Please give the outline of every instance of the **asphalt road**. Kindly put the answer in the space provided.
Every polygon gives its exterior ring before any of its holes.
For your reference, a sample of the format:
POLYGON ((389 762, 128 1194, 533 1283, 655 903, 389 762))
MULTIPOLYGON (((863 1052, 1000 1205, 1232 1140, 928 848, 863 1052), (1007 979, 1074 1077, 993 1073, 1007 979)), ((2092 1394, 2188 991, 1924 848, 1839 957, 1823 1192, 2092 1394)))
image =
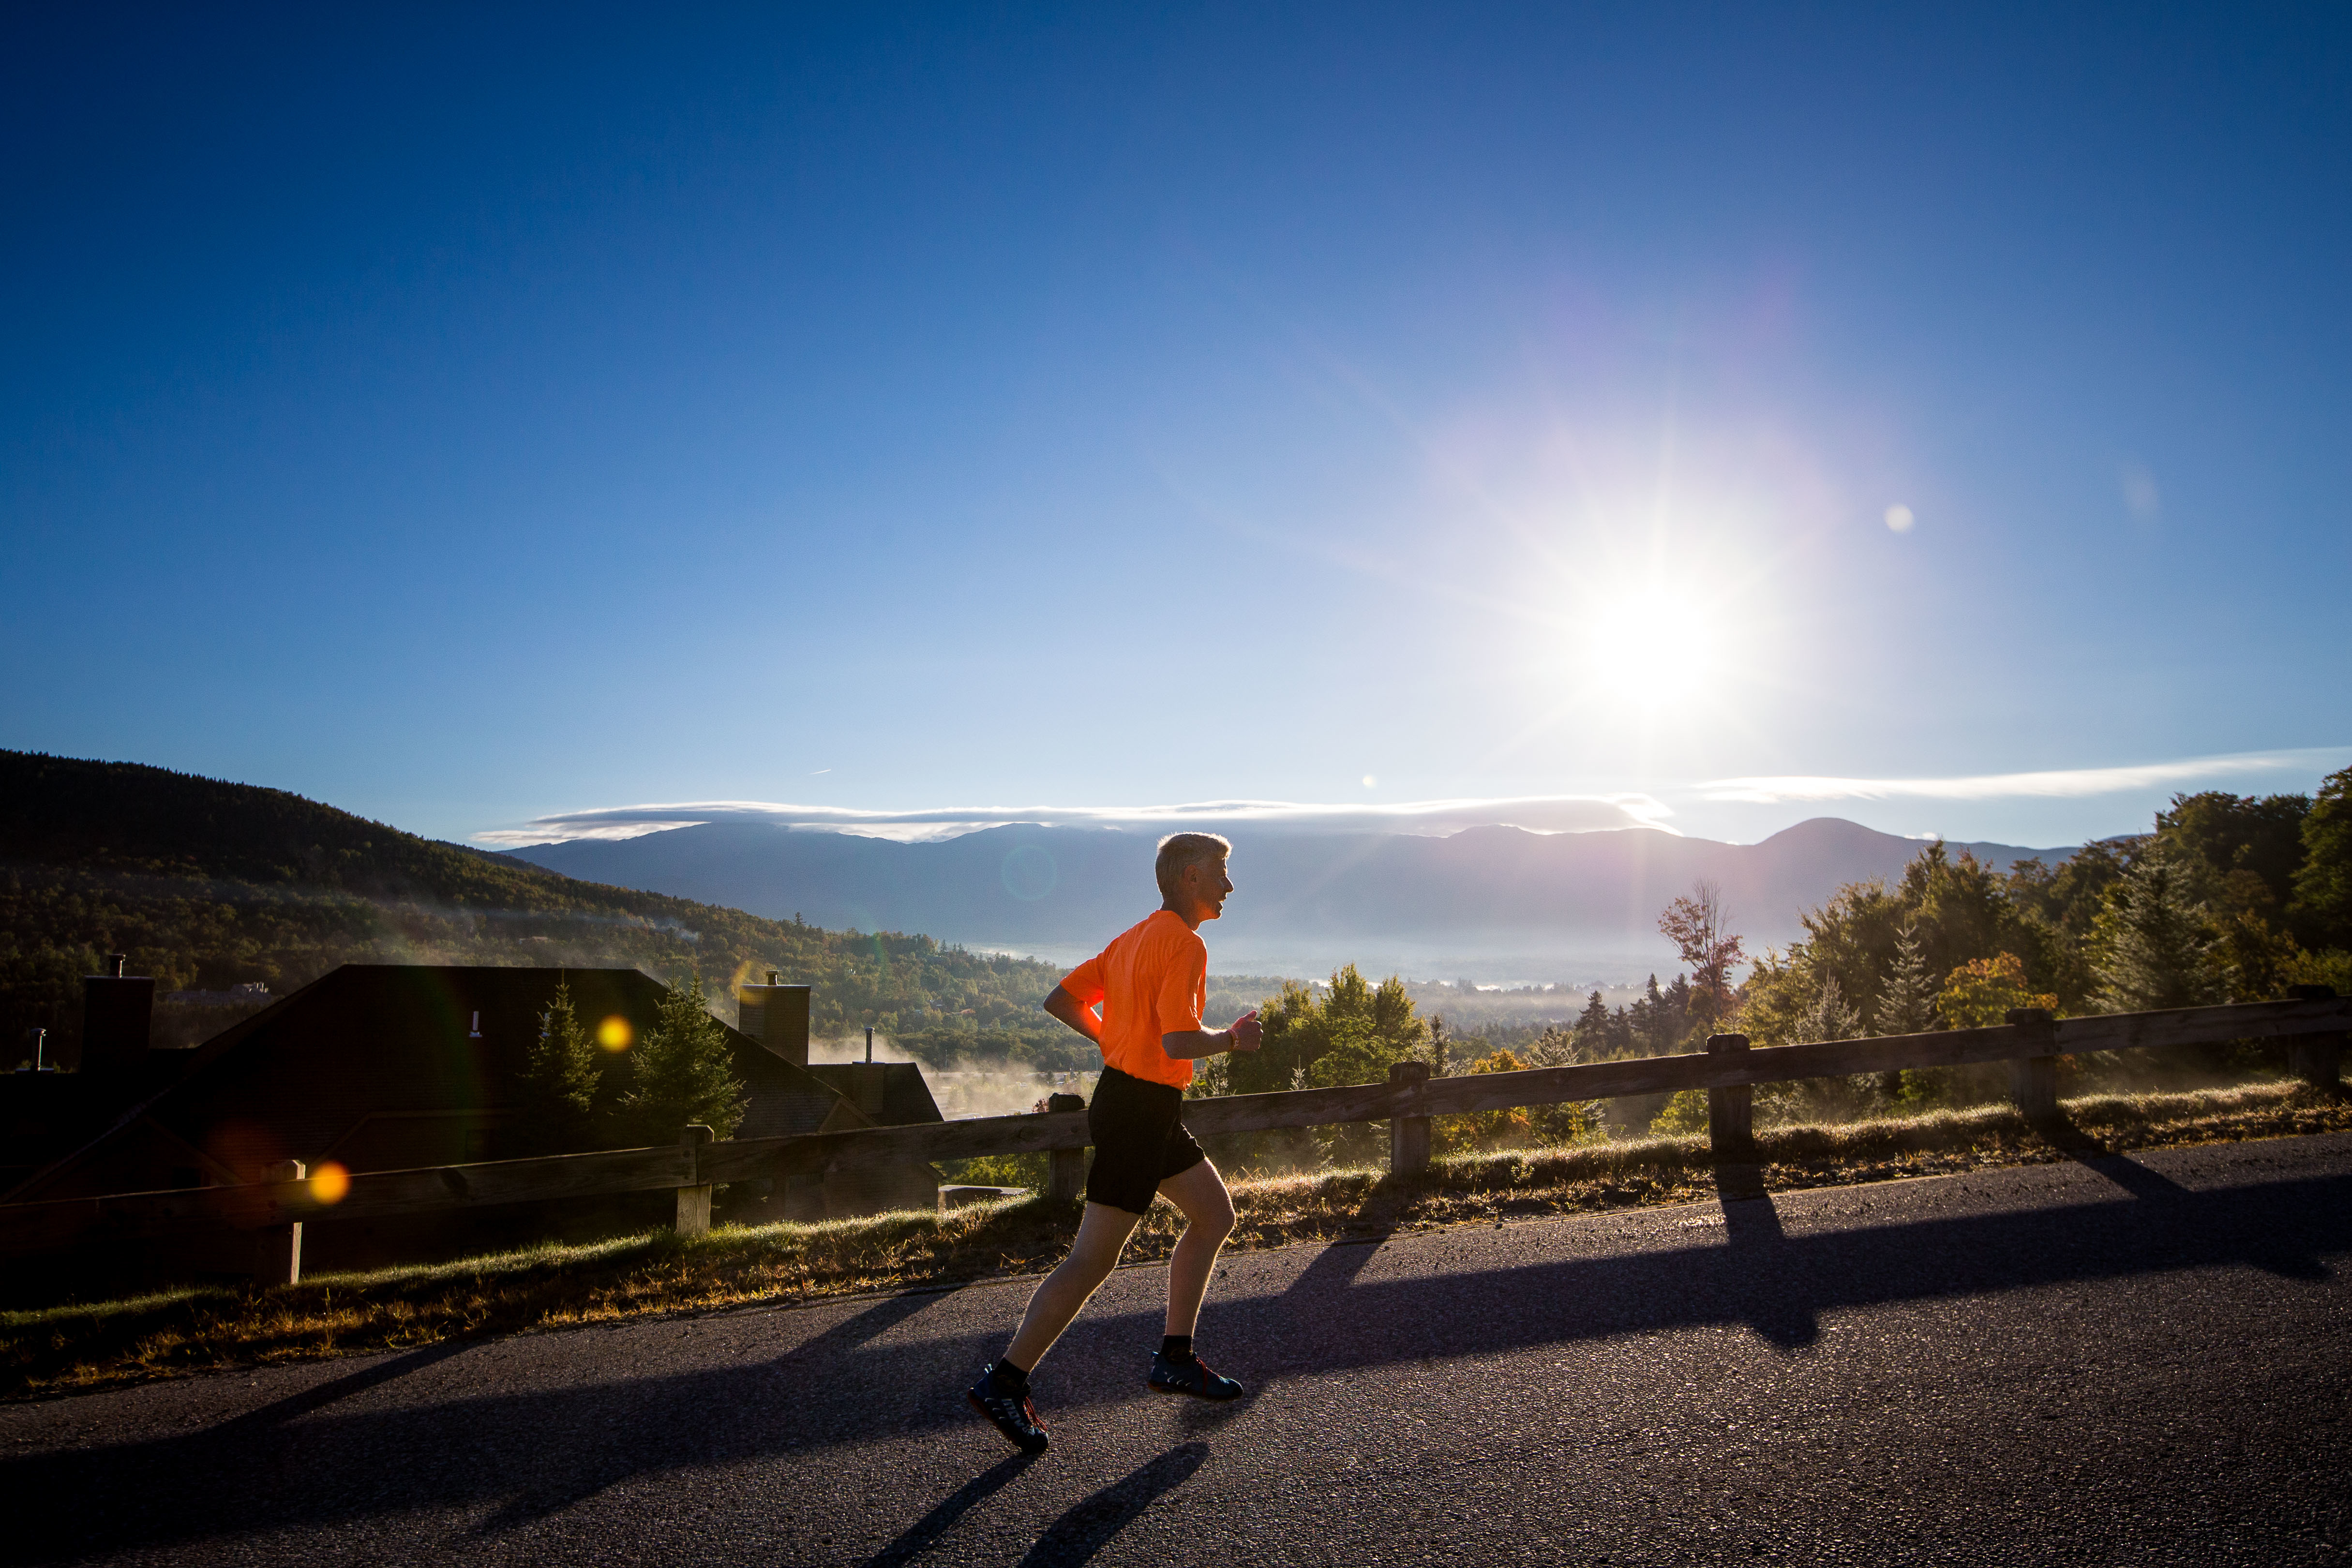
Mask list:
POLYGON ((2340 1563, 2351 1560, 2352 1136, 2330 1135, 1483 1228, 1234 1257, 1211 1299, 1200 1348, 1255 1394, 1223 1408, 1149 1395, 1141 1385, 1164 1276, 1144 1268, 1117 1275, 1038 1376, 1055 1450, 1018 1460, 961 1404, 960 1390, 1011 1329, 1026 1283, 577 1331, 231 1375, 0 1409, 0 1560, 273 1564, 435 1561, 896 1563, 1587 1562, 2340 1563))

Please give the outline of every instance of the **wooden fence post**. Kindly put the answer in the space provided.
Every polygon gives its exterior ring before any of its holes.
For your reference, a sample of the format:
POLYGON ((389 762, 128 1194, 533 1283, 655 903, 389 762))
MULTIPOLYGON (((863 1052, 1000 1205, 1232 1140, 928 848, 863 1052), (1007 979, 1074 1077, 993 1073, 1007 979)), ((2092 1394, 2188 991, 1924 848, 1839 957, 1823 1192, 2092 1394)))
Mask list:
MULTIPOLYGON (((675 1233, 684 1236, 707 1234, 710 1227, 712 1183, 698 1183, 677 1187, 675 1233)), ((714 1139, 711 1127, 696 1123, 683 1128, 679 1141, 693 1173, 700 1176, 700 1150, 714 1139)))
MULTIPOLYGON (((1430 1116, 1400 1114, 1391 1117, 1391 1174, 1400 1176, 1412 1174, 1427 1169, 1431 1154, 1431 1120, 1430 1116)), ((1415 1090, 1426 1083, 1432 1074, 1430 1063, 1407 1061, 1391 1063, 1388 1079, 1392 1089, 1415 1090)))
POLYGON ((2006 1023, 2019 1030, 2021 1040, 2033 1053, 2012 1059, 2010 1063, 2012 1097, 2021 1113, 2030 1120, 2053 1118, 2057 1113, 2057 1054, 2054 1049, 2054 1018, 2049 1010, 2039 1009, 2011 1009, 2005 1013, 2006 1023))
MULTIPOLYGON (((1708 1089, 1708 1125, 1712 1153, 1717 1161, 1751 1162, 1755 1157, 1753 1139, 1753 1085, 1739 1085, 1708 1089)), ((1709 1035, 1706 1050, 1710 1056, 1737 1056, 1748 1051, 1751 1040, 1745 1034, 1721 1033, 1709 1035)))
MULTIPOLYGON (((1085 1188, 1087 1152, 1084 1148, 1049 1150, 1045 1197, 1058 1200, 1071 1200, 1081 1197, 1085 1188)), ((1086 1108, 1083 1096, 1070 1093, 1054 1093, 1047 1098, 1047 1112, 1052 1113, 1080 1111, 1086 1108)))
MULTIPOLYGON (((2343 1035, 2331 1034, 2288 1037, 2288 1061, 2291 1073, 2313 1087, 2329 1091, 2340 1085, 2343 1035)), ((2322 985, 2297 985, 2287 988, 2291 1000, 2331 1000, 2336 996, 2332 987, 2322 985)))
MULTIPOLYGON (((266 1228, 257 1235, 256 1278, 266 1284, 294 1284, 299 1282, 303 1227, 299 1221, 266 1228)), ((292 1182, 306 1179, 306 1166, 301 1161, 278 1161, 264 1168, 264 1179, 272 1182, 292 1182)))

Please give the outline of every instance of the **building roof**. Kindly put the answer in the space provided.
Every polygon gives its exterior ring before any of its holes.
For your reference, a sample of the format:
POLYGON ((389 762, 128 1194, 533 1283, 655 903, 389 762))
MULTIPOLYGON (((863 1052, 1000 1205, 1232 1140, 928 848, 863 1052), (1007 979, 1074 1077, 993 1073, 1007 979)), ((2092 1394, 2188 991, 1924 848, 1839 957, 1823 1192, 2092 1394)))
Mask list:
MULTIPOLYGON (((110 1145, 131 1140, 179 1142, 212 1180, 251 1180, 277 1159, 316 1161, 341 1149, 362 1122, 505 1112, 515 1106, 527 1054, 558 981, 568 983, 576 1011, 592 1032, 607 1017, 619 1016, 639 1036, 655 1025, 665 988, 635 969, 567 969, 446 966, 345 965, 194 1049, 173 1082, 126 1108, 96 1137, 36 1173, 0 1200, 20 1202, 103 1190, 110 1145)), ((872 1124, 836 1090, 732 1028, 720 1024, 751 1103, 736 1137, 767 1137, 872 1124)))
POLYGON ((898 1125, 943 1121, 919 1066, 915 1063, 812 1063, 807 1071, 841 1094, 877 1125, 898 1125))

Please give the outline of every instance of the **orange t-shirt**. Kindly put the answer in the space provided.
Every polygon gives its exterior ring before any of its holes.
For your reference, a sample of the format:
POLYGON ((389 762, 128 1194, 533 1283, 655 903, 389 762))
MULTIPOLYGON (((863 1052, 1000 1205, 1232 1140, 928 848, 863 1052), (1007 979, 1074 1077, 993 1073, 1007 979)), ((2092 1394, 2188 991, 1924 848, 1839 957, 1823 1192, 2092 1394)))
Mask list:
POLYGON ((1175 914, 1163 908, 1117 937, 1098 955, 1064 977, 1060 987, 1085 1006, 1101 1002, 1100 1047, 1107 1064, 1137 1078, 1183 1089, 1194 1074, 1192 1060, 1170 1058, 1160 1041, 1165 1033, 1200 1030, 1205 1000, 1206 950, 1204 941, 1175 914))

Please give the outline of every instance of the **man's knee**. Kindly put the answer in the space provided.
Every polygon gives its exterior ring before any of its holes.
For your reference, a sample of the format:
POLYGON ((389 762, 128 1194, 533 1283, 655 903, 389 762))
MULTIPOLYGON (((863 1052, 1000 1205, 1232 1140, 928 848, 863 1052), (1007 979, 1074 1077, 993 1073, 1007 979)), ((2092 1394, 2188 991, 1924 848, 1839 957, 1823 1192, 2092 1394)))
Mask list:
POLYGON ((1229 1194, 1221 1187, 1213 1199, 1197 1207, 1188 1218, 1188 1226, 1202 1232, 1203 1236, 1222 1239, 1231 1233, 1236 1223, 1237 1217, 1229 1194))

